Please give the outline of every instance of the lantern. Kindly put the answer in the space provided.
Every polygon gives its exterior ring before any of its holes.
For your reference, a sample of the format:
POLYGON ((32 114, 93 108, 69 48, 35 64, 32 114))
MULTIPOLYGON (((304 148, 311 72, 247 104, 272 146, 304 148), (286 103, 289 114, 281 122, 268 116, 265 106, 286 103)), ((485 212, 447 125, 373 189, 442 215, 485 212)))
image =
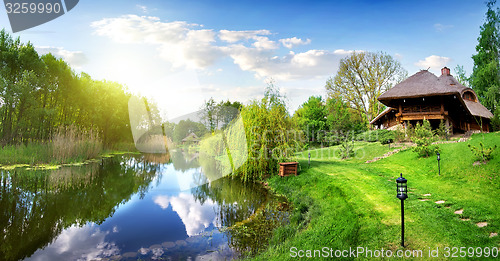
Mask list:
POLYGON ((407 192, 407 181, 403 176, 402 178, 402 173, 399 175, 401 176, 396 179, 397 187, 397 198, 400 199, 401 203, 401 225, 402 223, 401 232, 401 246, 404 247, 404 201, 407 197, 408 199, 407 192))
POLYGON ((401 199, 399 200, 405 200, 407 197, 408 199, 407 192, 407 180, 403 177, 401 172, 401 176, 397 178, 396 183, 397 181, 397 198, 401 199))

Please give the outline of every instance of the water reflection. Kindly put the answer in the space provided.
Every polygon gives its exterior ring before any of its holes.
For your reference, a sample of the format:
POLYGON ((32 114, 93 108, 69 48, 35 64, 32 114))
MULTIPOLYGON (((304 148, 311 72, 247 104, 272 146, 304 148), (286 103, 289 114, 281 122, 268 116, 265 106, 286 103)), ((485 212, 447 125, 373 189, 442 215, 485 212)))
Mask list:
POLYGON ((203 203, 197 202, 193 195, 186 193, 181 193, 177 196, 159 195, 154 197, 154 202, 163 209, 166 209, 170 206, 180 217, 185 227, 187 235, 191 237, 200 234, 212 225, 217 226, 216 216, 215 213, 219 212, 218 206, 212 200, 208 200, 203 203))
POLYGON ((149 184, 156 175, 155 166, 144 162, 137 162, 133 164, 120 164, 121 159, 110 159, 102 162, 82 167, 66 167, 56 170, 35 171, 22 169, 16 169, 9 171, 1 170, 0 229, 0 237, 4 239, 0 244, 0 254, 6 260, 17 260, 22 259, 30 255, 38 249, 47 245, 65 229, 75 224, 84 224, 91 222, 98 224, 113 214, 120 203, 128 201, 133 193, 145 195, 149 184))
MULTIPOLYGON (((63 167, 57 170, 36 170, 16 169, 9 171, 1 171, 0 188, 0 237, 4 239, 0 243, 0 256, 5 260, 90 260, 104 258, 129 260, 170 258, 177 260, 199 257, 209 257, 213 259, 222 259, 238 257, 240 251, 253 251, 262 247, 261 239, 251 238, 240 232, 246 228, 266 225, 259 217, 280 200, 268 194, 261 186, 254 184, 244 184, 236 180, 225 178, 182 192, 182 180, 204 175, 196 157, 179 151, 168 155, 158 155, 124 156, 106 159, 100 162, 78 167, 63 167), (169 164, 170 157, 182 157, 186 165, 169 164)), ((267 224, 265 230, 272 231, 273 227, 267 224)), ((286 216, 280 216, 280 220, 286 220, 286 216)))

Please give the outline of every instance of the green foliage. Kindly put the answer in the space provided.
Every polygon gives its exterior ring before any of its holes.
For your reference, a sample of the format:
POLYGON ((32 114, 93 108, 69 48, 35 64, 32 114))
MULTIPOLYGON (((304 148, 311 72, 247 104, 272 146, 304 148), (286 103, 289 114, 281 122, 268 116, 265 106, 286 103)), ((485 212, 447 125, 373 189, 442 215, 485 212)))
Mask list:
POLYGON ((358 112, 351 108, 340 99, 328 98, 326 104, 321 97, 311 96, 308 101, 303 104, 295 113, 293 119, 306 136, 307 138, 307 142, 329 146, 339 144, 342 139, 338 137, 344 133, 353 131, 357 133, 366 130, 367 126, 365 118, 361 117, 358 112))
POLYGON ((497 147, 496 143, 494 146, 490 147, 485 147, 483 143, 484 142, 479 142, 479 146, 474 146, 470 144, 468 144, 468 146, 475 155, 477 160, 484 162, 485 162, 489 161, 492 157, 492 154, 497 147))
POLYGON ((422 124, 418 123, 416 124, 414 132, 415 132, 414 136, 412 140, 417 145, 413 149, 413 151, 418 153, 419 157, 427 157, 431 155, 435 155, 439 151, 439 147, 433 143, 436 139, 435 134, 432 129, 428 120, 424 120, 422 124))
POLYGON ((466 75, 466 72, 462 65, 457 65, 454 70, 456 75, 456 79, 463 85, 467 87, 469 87, 469 79, 466 75))
POLYGON ((297 149, 301 147, 301 133, 297 131, 295 126, 287 110, 284 98, 280 95, 277 87, 271 82, 270 82, 262 99, 253 101, 248 105, 243 107, 241 111, 241 115, 243 119, 248 147, 248 161, 234 174, 246 181, 257 180, 269 175, 278 175, 278 163, 289 161, 297 149))
POLYGON ((494 112, 494 117, 492 118, 490 124, 491 122, 492 131, 499 131, 500 129, 500 106, 498 106, 494 112))
MULTIPOLYGON (((49 141, 60 126, 75 126, 81 131, 96 133, 107 147, 111 147, 115 142, 132 142, 128 111, 128 101, 131 95, 122 85, 113 82, 93 80, 90 76, 84 73, 77 75, 65 61, 55 58, 51 53, 39 56, 31 43, 23 44, 19 39, 15 40, 4 30, 0 30, 0 114, 2 119, 0 123, 0 145, 26 143, 36 141, 45 142, 49 141)), ((153 115, 158 113, 154 105, 150 104, 150 111, 153 115)))
POLYGON ((213 132, 217 129, 226 127, 230 122, 238 116, 240 111, 243 106, 240 102, 220 101, 218 104, 212 97, 203 104, 203 105, 199 114, 201 121, 205 124, 206 128, 213 132))
POLYGON ((306 135, 309 142, 317 142, 322 140, 322 135, 328 130, 327 125, 326 115, 325 104, 321 96, 312 96, 296 110, 293 116, 299 127, 306 135))
POLYGON ((326 104, 327 125, 330 131, 342 132, 353 131, 357 133, 367 130, 367 122, 365 117, 362 117, 360 113, 353 109, 349 107, 347 103, 343 102, 342 99, 331 97, 327 99, 326 104))
POLYGON ((361 133, 357 135, 356 136, 356 140, 361 141, 373 142, 377 142, 380 141, 382 145, 383 144, 393 143, 395 139, 395 135, 394 131, 392 131, 385 129, 379 129, 377 130, 372 130, 361 133))
POLYGON ((436 130, 436 134, 442 139, 444 139, 448 137, 450 129, 449 126, 447 129, 445 122, 442 120, 441 119, 438 129, 436 130))
POLYGON ((486 13, 486 20, 480 29, 480 34, 476 48, 477 54, 473 55, 474 65, 472 74, 470 78, 470 84, 477 94, 480 101, 485 107, 494 112, 500 101, 500 35, 499 31, 500 27, 500 10, 498 7, 495 9, 496 0, 491 0, 487 2, 488 9, 486 13))
POLYGON ((204 124, 192 121, 189 119, 185 120, 181 120, 175 127, 173 131, 173 135, 172 137, 174 142, 179 143, 191 133, 195 133, 198 137, 201 137, 207 133, 207 129, 206 129, 204 124))
POLYGON ((382 52, 378 53, 364 52, 355 52, 340 61, 339 68, 335 77, 328 79, 325 86, 329 97, 339 98, 348 103, 350 107, 355 109, 362 115, 366 115, 368 122, 383 110, 383 105, 379 103, 377 99, 382 93, 390 88, 395 84, 404 80, 407 76, 406 70, 402 68, 401 64, 391 56, 382 52))
POLYGON ((347 159, 352 157, 355 155, 354 148, 354 139, 353 135, 350 135, 350 133, 346 133, 341 139, 342 139, 341 146, 339 150, 339 155, 341 159, 347 159))

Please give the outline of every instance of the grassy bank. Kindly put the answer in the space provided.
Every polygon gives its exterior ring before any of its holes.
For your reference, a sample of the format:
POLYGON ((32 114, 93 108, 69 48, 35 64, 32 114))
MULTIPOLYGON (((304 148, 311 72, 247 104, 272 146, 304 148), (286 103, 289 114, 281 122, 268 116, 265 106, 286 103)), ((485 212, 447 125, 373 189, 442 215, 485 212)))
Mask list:
POLYGON ((23 164, 30 165, 35 165, 46 164, 55 165, 67 163, 76 163, 95 158, 108 156, 112 154, 128 152, 136 152, 134 144, 122 144, 119 146, 114 146, 108 149, 104 149, 87 151, 84 146, 79 150, 77 150, 71 154, 67 154, 67 156, 61 157, 54 156, 53 151, 53 143, 29 143, 26 145, 23 144, 19 145, 10 145, 0 148, 0 165, 6 166, 7 165, 23 164))
MULTIPOLYGON (((299 176, 282 178, 276 176, 268 180, 270 187, 278 193, 286 196, 294 204, 295 208, 290 224, 277 229, 268 249, 254 259, 259 260, 292 260, 297 250, 318 249, 325 247, 338 250, 361 247, 373 250, 382 249, 395 251, 403 249, 400 245, 400 201, 396 198, 395 187, 395 180, 401 172, 408 179, 409 197, 405 202, 406 250, 422 250, 423 258, 428 258, 429 250, 439 248, 439 260, 445 259, 445 247, 500 247, 500 237, 493 234, 500 232, 500 183, 499 179, 500 167, 500 148, 493 153, 493 159, 485 165, 473 166, 475 159, 467 144, 477 145, 481 141, 488 146, 500 143, 500 133, 474 135, 469 141, 460 143, 441 144, 441 176, 438 176, 437 162, 435 157, 419 158, 410 150, 406 150, 381 160, 368 164, 364 162, 394 149, 376 143, 356 142, 357 157, 342 161, 334 155, 338 147, 312 151, 311 168, 307 168, 307 152, 302 154, 300 160, 302 170, 299 176), (478 222, 487 222, 487 227, 477 227, 478 222), (461 214, 453 213, 462 210, 461 214), (445 203, 437 204, 438 200, 445 203)), ((371 259, 361 254, 360 259, 371 259)))
POLYGON ((54 135, 50 142, 33 142, 25 144, 13 145, 8 145, 0 148, 0 165, 26 164, 30 165, 49 164, 57 164, 81 162, 118 151, 135 151, 134 144, 124 143, 115 144, 107 149, 104 149, 101 140, 96 134, 91 131, 80 131, 76 128, 71 126, 66 128, 60 128, 54 135))

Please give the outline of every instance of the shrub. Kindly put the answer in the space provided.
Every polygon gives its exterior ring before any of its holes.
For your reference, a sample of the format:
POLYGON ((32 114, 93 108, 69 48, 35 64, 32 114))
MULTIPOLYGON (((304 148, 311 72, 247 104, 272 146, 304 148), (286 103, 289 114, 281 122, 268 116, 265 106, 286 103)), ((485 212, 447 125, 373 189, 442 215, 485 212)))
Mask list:
POLYGON ((395 135, 394 131, 389 131, 382 135, 379 140, 381 144, 386 144, 393 143, 395 139, 395 135))
POLYGON ((484 147, 483 143, 481 142, 480 142, 478 147, 470 145, 470 143, 468 146, 471 150, 476 156, 476 159, 483 162, 486 162, 492 158, 492 154, 495 149, 496 149, 497 145, 495 145, 492 147, 487 147, 489 148, 484 147))
POLYGON ((441 119, 438 129, 436 130, 436 134, 442 139, 448 138, 449 128, 450 127, 446 127, 445 122, 442 120, 441 119))
POLYGON ((435 154, 439 151, 439 147, 433 143, 436 139, 435 134, 431 128, 429 120, 424 120, 422 124, 418 123, 415 127, 413 141, 417 146, 413 148, 413 151, 418 153, 418 157, 427 157, 435 154))
POLYGON ((394 135, 393 135, 392 131, 391 131, 384 129, 379 129, 377 130, 373 130, 364 132, 357 135, 356 136, 356 140, 360 141, 375 142, 380 141, 383 139, 394 139, 394 135))
POLYGON ((342 141, 341 146, 339 151, 340 155, 339 155, 341 159, 346 159, 354 156, 354 139, 352 135, 346 134, 343 138, 342 136, 342 141))

